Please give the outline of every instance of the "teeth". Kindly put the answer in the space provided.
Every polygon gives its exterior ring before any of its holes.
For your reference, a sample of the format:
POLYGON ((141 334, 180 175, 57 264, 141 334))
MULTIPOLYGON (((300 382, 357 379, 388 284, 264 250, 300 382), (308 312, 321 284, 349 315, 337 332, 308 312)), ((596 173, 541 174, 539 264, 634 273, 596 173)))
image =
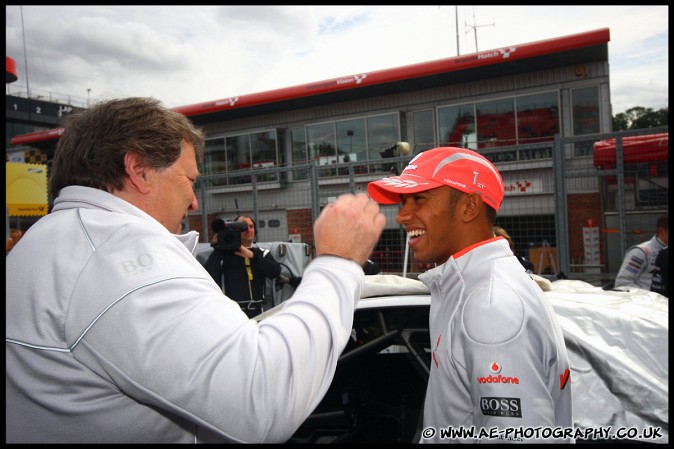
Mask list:
POLYGON ((410 238, 417 237, 425 234, 425 232, 426 231, 417 229, 415 230, 409 231, 407 232, 407 236, 410 238))

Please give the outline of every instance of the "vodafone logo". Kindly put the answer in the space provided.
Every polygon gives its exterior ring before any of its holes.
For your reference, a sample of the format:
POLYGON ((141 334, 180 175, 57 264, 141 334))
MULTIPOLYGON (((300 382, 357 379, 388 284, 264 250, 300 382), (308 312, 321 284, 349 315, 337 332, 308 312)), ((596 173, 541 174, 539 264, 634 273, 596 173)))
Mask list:
POLYGON ((489 370, 492 374, 485 377, 477 377, 478 383, 483 384, 519 384, 519 379, 516 377, 505 376, 501 374, 502 369, 502 365, 498 361, 494 361, 490 363, 489 370))
POLYGON ((519 384, 519 379, 516 377, 503 376, 500 374, 497 376, 490 375, 485 377, 478 377, 477 379, 479 383, 484 384, 519 384))

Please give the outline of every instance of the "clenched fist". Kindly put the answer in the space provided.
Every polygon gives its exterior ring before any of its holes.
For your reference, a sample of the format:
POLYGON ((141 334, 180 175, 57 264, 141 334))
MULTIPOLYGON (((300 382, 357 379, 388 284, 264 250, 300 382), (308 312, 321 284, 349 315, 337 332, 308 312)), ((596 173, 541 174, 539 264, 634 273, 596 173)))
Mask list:
POLYGON ((366 194, 345 194, 338 197, 336 202, 328 204, 323 210, 314 225, 314 232, 316 251, 316 255, 329 254, 353 260, 362 266, 371 254, 386 224, 386 218, 379 210, 379 205, 368 198, 366 194))

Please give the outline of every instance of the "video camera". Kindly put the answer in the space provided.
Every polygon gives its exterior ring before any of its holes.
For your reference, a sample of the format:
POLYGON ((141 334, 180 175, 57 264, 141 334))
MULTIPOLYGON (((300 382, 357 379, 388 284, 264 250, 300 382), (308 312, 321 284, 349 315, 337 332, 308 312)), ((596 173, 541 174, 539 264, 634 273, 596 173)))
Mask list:
POLYGON ((215 233, 217 233, 217 243, 213 248, 225 251, 235 251, 239 249, 242 243, 241 233, 248 229, 248 225, 246 222, 238 221, 228 221, 218 220, 212 224, 212 228, 215 233))

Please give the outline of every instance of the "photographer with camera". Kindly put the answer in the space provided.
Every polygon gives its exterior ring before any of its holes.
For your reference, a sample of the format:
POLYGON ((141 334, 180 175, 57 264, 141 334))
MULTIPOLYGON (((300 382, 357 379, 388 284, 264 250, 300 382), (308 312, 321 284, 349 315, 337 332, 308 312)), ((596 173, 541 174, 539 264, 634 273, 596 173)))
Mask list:
POLYGON ((214 220, 211 226, 215 235, 211 244, 215 248, 204 265, 206 269, 223 291, 227 297, 237 302, 243 311, 251 318, 261 313, 263 309, 266 278, 275 279, 281 274, 281 265, 276 261, 268 250, 264 250, 254 245, 257 230, 254 220, 246 215, 240 215, 231 222, 226 222, 221 219, 214 220))

